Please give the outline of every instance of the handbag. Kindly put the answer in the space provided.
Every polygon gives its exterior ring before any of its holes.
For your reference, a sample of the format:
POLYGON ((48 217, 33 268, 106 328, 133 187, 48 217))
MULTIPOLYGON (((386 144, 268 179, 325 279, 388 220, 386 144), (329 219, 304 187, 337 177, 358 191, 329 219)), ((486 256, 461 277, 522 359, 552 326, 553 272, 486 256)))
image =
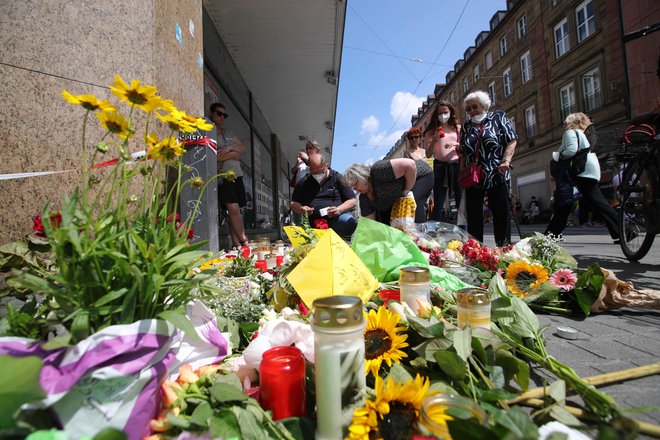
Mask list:
POLYGON ((584 172, 586 165, 588 155, 590 151, 589 147, 580 149, 580 138, 577 132, 575 132, 578 144, 578 148, 576 154, 570 159, 569 166, 569 170, 571 177, 575 177, 584 172))
MULTIPOLYGON (((458 182, 460 188, 464 190, 480 183, 483 177, 483 173, 482 164, 475 162, 464 167, 459 171, 458 182)), ((479 132, 475 153, 475 157, 478 162, 479 150, 483 128, 483 123, 479 132)))

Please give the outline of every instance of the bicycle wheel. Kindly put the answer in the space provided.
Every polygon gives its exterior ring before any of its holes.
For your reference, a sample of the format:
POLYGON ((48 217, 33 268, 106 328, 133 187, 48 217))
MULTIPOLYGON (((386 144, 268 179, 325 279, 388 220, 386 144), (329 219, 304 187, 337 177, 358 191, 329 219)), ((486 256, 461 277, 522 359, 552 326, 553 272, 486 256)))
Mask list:
POLYGON ((656 228, 653 207, 654 186, 656 186, 657 177, 654 171, 649 168, 644 158, 640 158, 626 165, 619 188, 621 199, 619 215, 619 228, 621 232, 620 243, 623 253, 629 260, 637 261, 647 254, 655 238, 656 228))

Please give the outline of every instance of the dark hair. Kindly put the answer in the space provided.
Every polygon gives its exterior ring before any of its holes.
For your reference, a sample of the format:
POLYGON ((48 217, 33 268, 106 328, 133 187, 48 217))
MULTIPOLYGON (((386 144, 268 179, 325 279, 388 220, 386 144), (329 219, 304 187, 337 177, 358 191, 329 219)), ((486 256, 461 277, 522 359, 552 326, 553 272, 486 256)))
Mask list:
POLYGON ((454 106, 448 101, 444 100, 440 100, 436 104, 428 126, 425 132, 438 130, 437 129, 439 125, 438 118, 439 110, 438 110, 440 106, 445 106, 449 108, 450 112, 450 117, 447 123, 452 126, 453 126, 457 133, 460 131, 459 125, 460 123, 454 106))
POLYGON ((216 103, 211 104, 210 109, 210 113, 213 114, 217 108, 221 107, 226 110, 226 106, 223 104, 218 102, 214 102, 216 103))

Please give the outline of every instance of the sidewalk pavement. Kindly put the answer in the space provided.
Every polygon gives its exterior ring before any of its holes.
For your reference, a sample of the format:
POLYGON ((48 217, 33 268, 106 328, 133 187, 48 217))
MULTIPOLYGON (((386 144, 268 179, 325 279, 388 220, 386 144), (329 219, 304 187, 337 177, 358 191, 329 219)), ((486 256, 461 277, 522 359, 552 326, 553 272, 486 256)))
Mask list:
MULTIPOLYGON (((609 312, 591 315, 586 318, 568 317, 552 315, 539 315, 541 324, 550 326, 545 332, 549 354, 573 368, 582 378, 660 362, 660 310, 642 310, 625 308, 609 312), (557 327, 571 327, 578 331, 579 337, 575 340, 567 340, 557 335, 557 327)), ((579 267, 586 268, 597 261, 603 268, 611 270, 620 280, 632 282, 636 288, 660 290, 660 236, 657 237, 648 255, 639 262, 629 262, 623 255, 619 245, 613 244, 605 227, 588 228, 568 227, 564 232, 564 246, 578 262, 579 267)), ((622 409, 656 406, 653 411, 642 413, 627 413, 630 417, 646 422, 660 425, 660 374, 597 387, 602 391, 614 398, 622 409)), ((538 387, 554 381, 554 377, 544 371, 536 371, 532 379, 538 387)), ((537 231, 543 233, 546 224, 520 226, 523 233, 537 231)), ((484 243, 493 247, 492 225, 486 225, 484 243)), ((517 242, 519 238, 514 224, 512 224, 512 241, 517 242)))

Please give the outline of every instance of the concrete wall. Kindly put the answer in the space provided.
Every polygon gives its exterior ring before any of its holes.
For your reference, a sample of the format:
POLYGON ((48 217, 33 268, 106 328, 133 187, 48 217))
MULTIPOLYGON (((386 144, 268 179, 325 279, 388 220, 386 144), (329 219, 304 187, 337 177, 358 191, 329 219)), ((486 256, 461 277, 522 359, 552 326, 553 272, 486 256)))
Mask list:
MULTIPOLYGON (((89 93, 117 102, 108 89, 116 73, 126 80, 137 79, 157 87, 162 96, 173 100, 179 108, 196 115, 203 115, 203 70, 197 59, 203 51, 202 30, 202 0, 104 0, 78 1, 56 0, 33 1, 5 0, 0 9, 0 44, 3 48, 0 67, 0 174, 79 168, 82 119, 84 112, 81 107, 68 104, 60 97, 63 89, 75 94, 89 93), (176 39, 176 23, 180 26, 181 43, 176 39), (190 21, 194 25, 194 37, 190 31, 190 21)), ((79 173, 73 172, 59 175, 0 181, 0 244, 20 238, 31 231, 31 217, 40 212, 46 202, 58 205, 64 193, 70 191, 79 184, 79 173)), ((131 147, 133 151, 144 150, 136 135, 131 147)), ((95 128, 89 135, 93 138, 101 132, 95 128)), ((98 128, 97 119, 92 117, 90 125, 98 128)))

